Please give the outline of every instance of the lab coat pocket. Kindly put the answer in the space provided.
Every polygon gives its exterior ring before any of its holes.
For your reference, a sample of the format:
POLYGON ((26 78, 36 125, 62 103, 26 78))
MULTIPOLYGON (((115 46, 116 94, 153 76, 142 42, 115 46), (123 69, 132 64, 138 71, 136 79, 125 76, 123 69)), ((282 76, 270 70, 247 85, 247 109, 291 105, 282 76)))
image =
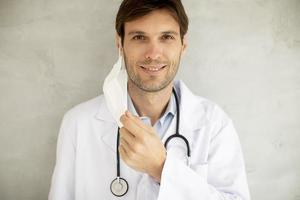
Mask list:
POLYGON ((207 163, 206 163, 202 164, 199 164, 191 165, 191 168, 198 174, 207 182, 208 165, 207 163))

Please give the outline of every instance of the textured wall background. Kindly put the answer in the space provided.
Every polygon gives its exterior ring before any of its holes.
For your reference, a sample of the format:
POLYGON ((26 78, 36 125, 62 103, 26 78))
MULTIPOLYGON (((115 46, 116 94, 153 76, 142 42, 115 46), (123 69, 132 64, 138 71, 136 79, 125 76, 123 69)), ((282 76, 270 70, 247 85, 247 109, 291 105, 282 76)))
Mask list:
MULTIPOLYGON (((245 157, 250 188, 253 200, 300 200, 300 122, 300 0, 183 0, 191 22, 189 33, 190 48, 183 60, 179 75, 194 92, 219 103, 233 119, 239 134, 245 157)), ((104 78, 117 58, 117 51, 114 45, 114 19, 120 0, 4 0, 0 0, 0 200, 38 200, 47 199, 51 177, 54 165, 57 134, 63 113, 73 106, 100 94, 104 78)))

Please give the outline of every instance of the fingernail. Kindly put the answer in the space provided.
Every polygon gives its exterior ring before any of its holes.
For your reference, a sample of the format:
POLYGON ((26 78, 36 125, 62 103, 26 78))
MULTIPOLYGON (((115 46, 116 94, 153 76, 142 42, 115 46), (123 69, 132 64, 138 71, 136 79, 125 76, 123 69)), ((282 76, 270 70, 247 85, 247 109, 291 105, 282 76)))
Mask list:
POLYGON ((132 114, 128 111, 126 111, 126 116, 128 117, 132 117, 132 114))

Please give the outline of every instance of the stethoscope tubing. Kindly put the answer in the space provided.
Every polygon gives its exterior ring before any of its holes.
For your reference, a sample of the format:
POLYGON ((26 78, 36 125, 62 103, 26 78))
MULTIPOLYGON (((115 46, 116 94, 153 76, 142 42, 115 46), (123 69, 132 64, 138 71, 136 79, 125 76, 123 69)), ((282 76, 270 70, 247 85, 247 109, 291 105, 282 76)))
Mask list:
POLYGON ((185 143, 187 148, 187 156, 190 157, 190 146, 188 141, 183 135, 179 134, 180 115, 179 101, 178 98, 177 94, 174 88, 172 89, 174 90, 172 90, 174 94, 176 106, 177 113, 176 122, 176 130, 175 134, 172 135, 167 138, 164 144, 164 145, 167 150, 167 146, 168 144, 172 139, 177 137, 182 139, 185 143))
MULTIPOLYGON (((120 132, 120 128, 118 127, 117 137, 116 150, 117 168, 117 178, 115 178, 112 182, 110 186, 110 191, 111 189, 112 194, 118 197, 124 196, 127 192, 129 187, 128 183, 126 180, 126 179, 120 177, 120 160, 119 149, 120 132), (120 194, 117 194, 117 193, 113 191, 113 185, 116 180, 119 184, 121 184, 120 179, 124 183, 126 187, 126 191, 120 194)), ((188 140, 182 135, 179 132, 180 113, 179 102, 177 94, 174 88, 173 87, 172 91, 174 95, 176 104, 177 115, 176 118, 176 130, 175 134, 172 135, 167 138, 164 144, 165 148, 167 149, 168 144, 171 140, 175 138, 179 138, 183 140, 185 142, 187 149, 187 154, 188 158, 189 158, 191 154, 190 147, 188 140)))

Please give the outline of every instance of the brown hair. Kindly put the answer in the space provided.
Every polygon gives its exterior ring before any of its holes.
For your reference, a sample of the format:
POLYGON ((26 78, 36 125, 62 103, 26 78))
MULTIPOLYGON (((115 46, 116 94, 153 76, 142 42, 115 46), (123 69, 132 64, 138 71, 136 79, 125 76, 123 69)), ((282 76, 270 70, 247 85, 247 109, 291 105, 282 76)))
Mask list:
POLYGON ((125 23, 146 15, 155 10, 162 9, 167 9, 178 23, 180 27, 180 35, 182 40, 188 29, 188 18, 186 14, 183 6, 180 0, 123 0, 119 8, 116 18, 115 27, 118 34, 121 38, 123 46, 124 36, 124 25, 125 23))

